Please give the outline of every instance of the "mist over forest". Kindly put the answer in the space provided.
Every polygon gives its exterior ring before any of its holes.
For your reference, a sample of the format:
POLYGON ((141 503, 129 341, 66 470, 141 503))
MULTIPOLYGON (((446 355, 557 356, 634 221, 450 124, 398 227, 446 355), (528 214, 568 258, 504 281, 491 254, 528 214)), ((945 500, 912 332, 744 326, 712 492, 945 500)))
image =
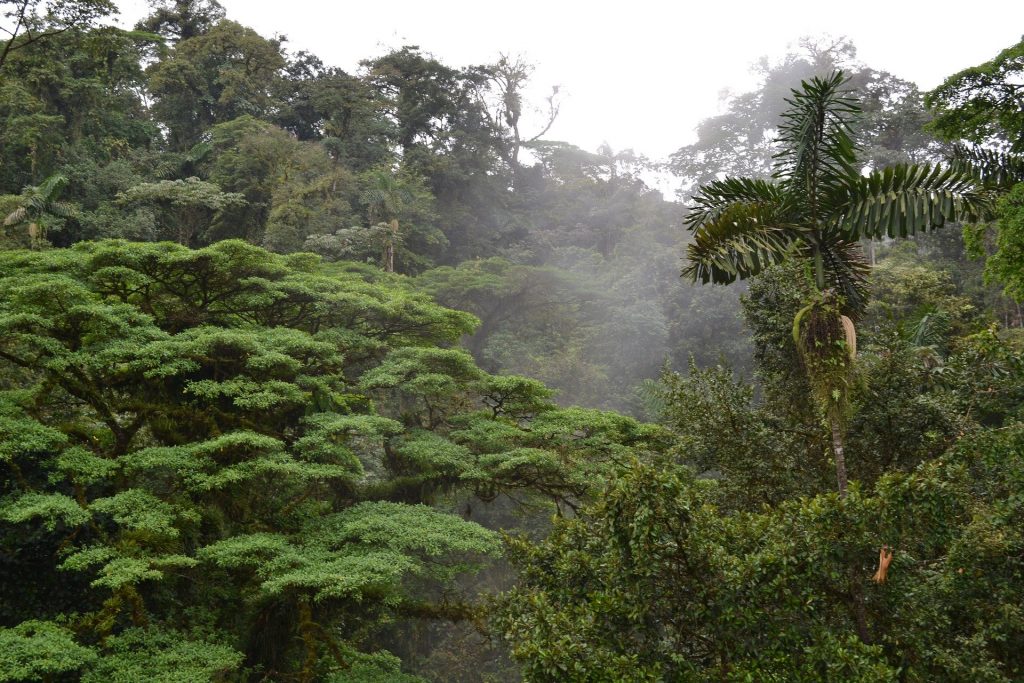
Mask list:
POLYGON ((238 22, 215 0, 154 0, 135 26, 117 24, 111 0, 0 0, 0 681, 433 683, 755 681, 1024 682, 1024 42, 993 46, 987 62, 964 63, 932 91, 860 59, 849 37, 808 35, 751 64, 752 88, 729 91, 667 159, 628 148, 585 148, 551 134, 573 103, 562 86, 539 84, 528 56, 500 53, 484 64, 451 64, 422 44, 386 48, 346 70, 238 22))

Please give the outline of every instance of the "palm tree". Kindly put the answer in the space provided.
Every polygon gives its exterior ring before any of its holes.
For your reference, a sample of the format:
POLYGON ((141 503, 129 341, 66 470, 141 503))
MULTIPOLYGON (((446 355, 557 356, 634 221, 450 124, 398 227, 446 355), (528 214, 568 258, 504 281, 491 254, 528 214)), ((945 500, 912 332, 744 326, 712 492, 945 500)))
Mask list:
POLYGON ((368 219, 371 227, 379 225, 385 228, 386 235, 384 248, 383 263, 386 272, 394 272, 394 259, 395 243, 398 239, 399 225, 397 216, 413 199, 412 192, 391 174, 385 171, 377 171, 371 178, 371 185, 360 195, 360 201, 366 206, 368 219))
POLYGON ((793 93, 779 129, 775 171, 771 180, 726 177, 699 188, 685 223, 693 234, 683 275, 704 283, 728 283, 753 276, 785 258, 803 259, 812 268, 818 296, 795 320, 794 336, 816 395, 832 402, 823 408, 831 428, 840 496, 846 496, 846 477, 841 434, 842 411, 837 408, 844 400, 854 338, 852 325, 867 304, 866 280, 869 269, 858 242, 861 238, 906 237, 954 222, 980 219, 990 212, 991 192, 979 187, 971 173, 960 166, 898 165, 862 173, 850 131, 861 109, 843 88, 847 80, 841 71, 828 76, 803 82, 793 93))
POLYGON ((66 177, 58 174, 46 178, 39 186, 29 186, 24 189, 19 199, 19 206, 4 219, 4 227, 27 225, 32 247, 36 249, 45 239, 47 230, 53 218, 65 218, 74 215, 74 208, 72 204, 56 199, 68 182, 66 177))

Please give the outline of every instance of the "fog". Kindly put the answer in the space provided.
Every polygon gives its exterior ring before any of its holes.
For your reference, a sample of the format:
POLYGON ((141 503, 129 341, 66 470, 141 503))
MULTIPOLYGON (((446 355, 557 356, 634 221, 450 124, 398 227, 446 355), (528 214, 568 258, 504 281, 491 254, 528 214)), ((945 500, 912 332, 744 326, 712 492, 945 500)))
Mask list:
MULTIPOLYGON (((766 55, 781 56, 804 35, 847 37, 858 47, 860 58, 875 69, 887 70, 928 90, 953 72, 991 57, 995 46, 1011 44, 1019 38, 1024 24, 1024 3, 987 0, 966 4, 872 0, 857 3, 857 12, 845 12, 846 5, 805 1, 766 3, 747 0, 722 3, 671 3, 648 0, 627 3, 543 2, 536 0, 498 4, 465 1, 364 3, 329 3, 317 1, 223 0, 229 17, 266 35, 287 35, 289 51, 309 50, 327 63, 354 71, 359 61, 407 44, 419 46, 448 65, 492 63, 500 53, 523 56, 537 65, 531 95, 538 99, 558 83, 566 99, 561 115, 548 136, 592 151, 605 141, 615 149, 632 148, 654 159, 664 159, 678 147, 691 141, 696 123, 720 109, 720 97, 726 90, 743 91, 757 84, 750 66, 766 55)), ((143 0, 121 1, 123 23, 131 24, 148 11, 143 0)))

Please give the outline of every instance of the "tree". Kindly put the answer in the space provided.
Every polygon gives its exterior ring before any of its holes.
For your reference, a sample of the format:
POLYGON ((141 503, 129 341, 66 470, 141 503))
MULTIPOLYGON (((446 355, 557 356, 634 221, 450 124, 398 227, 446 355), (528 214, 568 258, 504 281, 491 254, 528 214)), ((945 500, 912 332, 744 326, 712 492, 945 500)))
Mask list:
POLYGON ((853 323, 849 317, 841 314, 840 302, 830 290, 815 297, 797 313, 793 323, 793 339, 812 391, 812 397, 823 412, 831 433, 831 442, 836 471, 838 491, 841 499, 846 499, 848 482, 843 433, 846 426, 850 389, 853 379, 853 367, 856 356, 856 336, 853 323))
POLYGON ((938 87, 926 95, 926 102, 935 116, 930 127, 942 137, 951 140, 966 140, 976 144, 987 144, 1001 150, 1019 154, 1024 152, 1024 85, 1019 80, 1024 71, 1024 40, 1002 51, 993 59, 980 65, 966 69, 949 77, 938 87))
MULTIPOLYGON (((794 323, 794 337, 806 343, 801 353, 809 369, 847 369, 853 340, 851 318, 856 318, 867 304, 866 277, 868 270, 857 241, 862 238, 907 237, 957 221, 977 219, 990 211, 989 193, 977 187, 972 175, 961 169, 927 165, 897 165, 861 174, 850 132, 860 108, 842 88, 848 79, 839 71, 830 76, 803 82, 800 90, 794 90, 779 131, 779 149, 772 181, 747 178, 725 178, 700 187, 685 222, 693 234, 683 275, 705 283, 728 283, 753 276, 792 255, 805 263, 812 275, 817 298, 794 323)), ((841 423, 837 405, 844 402, 845 373, 818 373, 818 395, 828 399, 824 407, 832 431, 839 489, 845 495, 846 474, 842 459, 841 423)))
POLYGON ((0 50, 0 70, 4 65, 12 53, 40 42, 44 42, 77 27, 86 27, 98 19, 117 13, 116 6, 109 0, 3 0, 0 4, 0 11, 5 24, 0 29, 9 36, 0 50))
MULTIPOLYGON (((68 190, 77 201, 83 185, 67 167, 88 160, 101 165, 126 156, 134 149, 143 149, 156 139, 156 130, 143 103, 141 55, 154 37, 123 31, 114 27, 90 27, 72 29, 14 54, 4 67, 0 99, 0 186, 6 189, 38 184, 43 178, 58 172, 70 178, 68 190)), ((86 202, 80 202, 87 211, 86 202)))
POLYGON ((399 228, 398 219, 395 217, 412 198, 411 193, 400 185, 392 175, 386 172, 379 172, 371 175, 371 183, 360 196, 361 203, 365 206, 369 223, 373 225, 387 223, 390 234, 384 245, 382 262, 385 272, 394 272, 394 243, 398 236, 399 228))
POLYGON ((190 39, 207 32, 225 17, 225 12, 218 0, 148 0, 153 12, 136 25, 136 29, 164 36, 172 43, 190 39))
MULTIPOLYGON (((464 262, 456 268, 445 266, 426 271, 417 278, 417 285, 433 298, 447 306, 472 313, 480 320, 480 326, 463 342, 482 366, 494 372, 499 366, 490 345, 496 335, 508 336, 512 329, 531 332, 524 337, 537 344, 547 334, 549 343, 564 345, 569 342, 562 333, 578 332, 581 325, 576 309, 581 296, 575 283, 558 269, 514 264, 508 260, 495 257, 464 262)), ((522 357, 549 355, 522 351, 518 347, 512 355, 522 357)), ((515 369, 525 374, 540 376, 535 366, 529 373, 524 367, 515 369)))
POLYGON ((421 265, 428 262, 422 255, 430 246, 444 242, 443 235, 433 227, 433 197, 425 187, 422 179, 406 171, 397 171, 387 168, 376 168, 363 173, 358 179, 360 188, 357 201, 364 211, 367 236, 360 241, 367 245, 377 245, 381 254, 380 263, 385 272, 395 272, 395 253, 400 251, 408 271, 410 266, 421 265), (412 243, 415 238, 417 250, 401 246, 412 243), (400 234, 400 227, 404 227, 404 232, 400 234))
POLYGON ((1005 293, 1019 304, 1024 300, 1020 262, 1021 253, 1024 249, 1024 233, 1021 229, 1021 199, 1024 194, 1024 85, 1020 81, 1024 71, 1024 40, 1001 52, 992 60, 950 76, 937 88, 928 94, 926 100, 935 115, 931 128, 945 139, 961 143, 954 149, 954 160, 968 166, 984 184, 1003 194, 997 210, 999 221, 990 250, 985 243, 988 225, 968 226, 963 233, 969 249, 975 256, 988 255, 985 266, 986 281, 1000 281, 1005 287, 1005 293))
MULTIPOLYGON (((666 370, 652 388, 658 407, 657 418, 678 436, 675 452, 696 472, 719 480, 713 495, 716 503, 725 513, 740 510, 756 511, 802 495, 812 495, 819 491, 828 471, 805 457, 807 433, 799 423, 773 411, 780 406, 773 400, 754 401, 755 387, 735 377, 732 369, 719 365, 702 369, 692 362, 686 375, 666 370)), ((820 437, 814 445, 820 447, 820 437)))
POLYGON ((144 183, 133 187, 118 195, 118 203, 128 207, 148 209, 154 213, 159 232, 155 239, 172 239, 182 245, 197 245, 208 240, 207 232, 221 211, 246 203, 244 197, 237 193, 225 193, 216 185, 193 177, 182 180, 166 180, 155 183, 144 183))
POLYGON ((508 166, 503 162, 505 141, 502 132, 492 126, 476 91, 488 78, 478 69, 456 69, 443 64, 413 46, 405 47, 363 64, 365 71, 364 80, 384 102, 383 115, 395 122, 392 149, 400 150, 403 170, 422 179, 435 199, 438 212, 447 219, 442 223, 448 248, 434 252, 441 263, 453 264, 464 258, 493 255, 516 234, 516 224, 510 220, 507 208, 511 200, 509 189, 513 183, 508 166))
POLYGON ((298 141, 294 136, 272 124, 247 115, 215 126, 209 132, 209 142, 199 146, 203 157, 199 167, 208 181, 216 184, 226 192, 240 193, 246 202, 228 208, 211 231, 210 238, 243 238, 279 252, 299 251, 309 235, 332 232, 339 225, 348 225, 354 217, 351 204, 355 202, 357 191, 353 176, 344 166, 334 163, 323 146, 311 141, 298 141))
POLYGON ((395 658, 380 650, 380 634, 403 619, 467 620, 478 613, 456 580, 498 552, 497 534, 451 511, 451 495, 470 508, 513 496, 549 510, 578 508, 617 461, 665 444, 665 431, 619 415, 553 406, 548 388, 529 378, 486 375, 455 342, 477 324, 472 315, 440 307, 393 275, 322 263, 310 254, 280 256, 239 240, 226 240, 199 251, 171 243, 88 242, 64 250, 0 252, 0 523, 4 578, 0 585, 0 679, 13 680, 60 674, 94 682, 130 678, 332 681, 407 680, 395 658))
POLYGON ((986 278, 1003 283, 1005 293, 1017 302, 1024 302, 1024 182, 1017 184, 1007 195, 1000 199, 999 206, 1000 217, 995 242, 995 251, 986 259, 985 270, 986 278))
POLYGON ((19 200, 19 206, 5 217, 3 225, 7 227, 26 225, 31 244, 35 249, 45 242, 48 230, 56 221, 75 215, 74 205, 57 200, 67 183, 67 178, 61 175, 52 175, 38 186, 25 188, 19 200))
POLYGON ((856 249, 859 238, 907 237, 954 222, 979 218, 990 210, 989 194, 975 187, 973 176, 957 169, 928 165, 896 165, 862 174, 857 166, 856 148, 848 132, 860 109, 841 88, 847 80, 840 71, 825 79, 814 78, 795 91, 779 135, 780 146, 772 182, 745 178, 728 178, 700 187, 686 222, 695 239, 687 250, 689 262, 682 273, 698 281, 723 284, 750 277, 784 258, 791 249, 810 265, 819 291, 831 286, 844 299, 843 310, 857 315, 866 303, 864 287, 865 267, 856 249))
POLYGON ((274 114, 274 121, 303 140, 322 140, 334 160, 357 172, 392 163, 395 159, 396 122, 386 114, 389 104, 387 98, 365 80, 347 73, 340 69, 327 67, 314 55, 301 51, 290 59, 280 85, 280 107, 274 114))
POLYGON ((520 156, 522 149, 540 140, 552 127, 559 114, 560 103, 558 98, 560 87, 556 85, 545 101, 546 105, 536 133, 524 136, 520 126, 524 109, 523 91, 534 71, 534 66, 520 57, 501 56, 495 64, 483 68, 487 81, 478 85, 477 92, 494 129, 507 131, 510 138, 507 147, 506 161, 512 169, 514 178, 518 178, 522 171, 520 156))
POLYGON ((147 71, 149 88, 154 98, 153 117, 168 127, 168 141, 173 149, 185 151, 198 143, 203 132, 215 124, 225 122, 247 114, 260 118, 268 116, 273 109, 273 91, 286 62, 282 54, 282 39, 265 39, 252 29, 228 20, 221 20, 206 32, 178 42, 167 57, 152 64, 147 71))

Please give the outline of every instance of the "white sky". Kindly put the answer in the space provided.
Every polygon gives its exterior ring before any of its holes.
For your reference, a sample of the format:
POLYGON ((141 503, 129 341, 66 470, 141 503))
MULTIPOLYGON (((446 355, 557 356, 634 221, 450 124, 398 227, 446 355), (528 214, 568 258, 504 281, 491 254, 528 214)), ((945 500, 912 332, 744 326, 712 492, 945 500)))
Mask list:
MULTIPOLYGON (((779 57, 802 35, 849 36, 857 47, 860 61, 931 89, 955 71, 987 60, 1019 40, 1024 32, 1024 0, 865 0, 843 3, 815 0, 663 2, 640 0, 620 3, 570 0, 518 0, 501 3, 476 0, 386 0, 378 2, 326 2, 314 0, 220 0, 229 17, 266 35, 285 34, 289 51, 310 50, 328 64, 356 72, 358 61, 407 44, 418 45, 452 67, 493 62, 500 53, 520 54, 537 65, 534 80, 538 101, 558 83, 564 95, 561 116, 546 138, 565 140, 591 151, 606 140, 616 150, 630 147, 658 161, 692 139, 693 128, 701 119, 719 112, 719 93, 726 88, 742 91, 753 86, 749 66, 761 56, 779 57)), ((123 22, 130 24, 147 12, 145 0, 120 0, 123 22)))

